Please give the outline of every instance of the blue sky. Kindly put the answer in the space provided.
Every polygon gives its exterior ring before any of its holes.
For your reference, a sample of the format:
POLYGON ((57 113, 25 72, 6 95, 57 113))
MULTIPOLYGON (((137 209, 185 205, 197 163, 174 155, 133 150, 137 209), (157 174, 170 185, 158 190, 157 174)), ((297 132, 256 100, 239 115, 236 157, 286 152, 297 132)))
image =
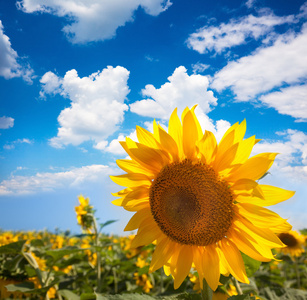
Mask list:
POLYGON ((105 229, 107 233, 123 234, 123 229, 132 214, 111 204, 113 197, 111 193, 121 189, 109 180, 109 175, 122 174, 116 163, 116 159, 127 157, 117 142, 127 136, 135 137, 135 125, 151 129, 153 118, 167 126, 168 117, 176 106, 181 113, 184 107, 199 104, 196 111, 203 128, 214 132, 219 140, 230 124, 247 119, 247 137, 254 135, 263 140, 256 145, 253 154, 270 151, 279 153, 269 175, 261 182, 297 191, 293 198, 272 208, 299 230, 306 227, 307 207, 307 2, 282 0, 214 1, 192 0, 128 0, 91 1, 83 0, 20 0, 0 1, 0 228, 7 230, 69 229, 79 233, 74 210, 79 194, 89 197, 101 222, 113 219, 119 220, 105 229))

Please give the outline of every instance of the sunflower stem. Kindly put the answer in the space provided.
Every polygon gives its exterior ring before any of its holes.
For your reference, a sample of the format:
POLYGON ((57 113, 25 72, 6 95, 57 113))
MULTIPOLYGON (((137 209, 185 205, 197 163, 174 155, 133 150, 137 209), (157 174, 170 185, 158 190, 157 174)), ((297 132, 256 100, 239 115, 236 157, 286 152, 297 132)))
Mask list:
POLYGON ((237 279, 235 278, 233 278, 233 282, 238 294, 238 295, 242 295, 243 293, 239 283, 237 279))
POLYGON ((213 291, 212 290, 205 279, 204 277, 203 279, 203 289, 201 291, 202 300, 212 300, 213 295, 213 291))
POLYGON ((300 280, 300 276, 298 266, 298 262, 296 257, 294 257, 294 261, 296 274, 297 280, 297 288, 300 289, 301 287, 300 280))

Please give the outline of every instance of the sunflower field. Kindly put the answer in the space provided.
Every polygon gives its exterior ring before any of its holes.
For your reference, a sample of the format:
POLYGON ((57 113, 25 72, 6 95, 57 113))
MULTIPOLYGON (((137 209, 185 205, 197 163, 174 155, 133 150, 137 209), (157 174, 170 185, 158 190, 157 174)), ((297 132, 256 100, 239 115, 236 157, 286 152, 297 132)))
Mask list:
MULTIPOLYGON (((134 235, 122 236, 111 236, 101 233, 103 228, 115 221, 109 221, 99 225, 99 231, 95 215, 95 210, 90 206, 89 199, 80 195, 79 200, 80 205, 75 208, 78 222, 83 233, 79 235, 73 235, 68 231, 64 232, 60 231, 53 233, 45 231, 18 232, 0 231, 0 299, 69 299, 73 300, 90 299, 134 299, 138 300, 163 299, 202 299, 199 280, 197 272, 192 268, 188 276, 178 289, 174 290, 172 277, 165 275, 162 268, 150 273, 149 268, 155 245, 153 244, 143 247, 131 248, 134 235)), ((227 277, 221 275, 219 286, 212 296, 212 300, 227 299, 266 299, 270 300, 285 299, 307 299, 307 278, 306 229, 300 232, 289 231, 283 238, 284 243, 288 243, 288 247, 275 251, 276 259, 270 262, 261 263, 241 253, 250 283, 240 283, 231 275, 227 277)))
POLYGON ((291 198, 296 192, 258 182, 269 172, 277 153, 264 152, 250 157, 255 144, 261 141, 253 136, 245 139, 246 121, 236 123, 228 129, 218 144, 213 133, 208 131, 203 132, 194 111, 196 104, 190 110, 187 106, 179 119, 176 108, 170 117, 168 131, 154 121, 152 133, 138 125, 136 131, 138 143, 128 138, 120 143, 131 159, 117 159, 117 164, 126 174, 111 176, 112 181, 125 188, 112 194, 117 198, 114 204, 134 213, 124 230, 137 233, 129 236, 110 236, 102 233, 105 227, 116 221, 112 220, 100 224, 96 221, 95 210, 89 199, 80 195, 75 209, 77 220, 83 234, 73 235, 68 232, 0 232, 0 299, 67 299, 71 300, 110 299, 144 300, 159 299, 222 300, 226 299, 239 300, 249 299, 286 300, 307 299, 307 281, 306 228, 300 232, 292 230, 291 224, 276 213, 266 208, 291 198))

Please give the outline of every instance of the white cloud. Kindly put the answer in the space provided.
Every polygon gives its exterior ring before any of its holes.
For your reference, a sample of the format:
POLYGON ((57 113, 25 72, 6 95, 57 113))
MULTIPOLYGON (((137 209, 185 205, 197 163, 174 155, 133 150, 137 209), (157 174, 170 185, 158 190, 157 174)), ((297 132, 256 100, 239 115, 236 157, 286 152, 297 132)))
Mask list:
POLYGON ((39 12, 44 13, 49 13, 61 17, 65 17, 69 24, 64 26, 63 31, 72 43, 83 43, 102 40, 109 39, 115 36, 117 28, 124 25, 128 22, 133 21, 133 13, 140 5, 148 15, 156 16, 167 9, 172 3, 168 0, 108 0, 103 1, 97 0, 88 1, 86 0, 68 0, 64 1, 60 0, 23 0, 16 3, 18 8, 27 13, 39 12))
POLYGON ((252 8, 254 5, 256 1, 257 0, 250 0, 246 1, 245 5, 249 8, 252 8))
POLYGON ((87 77, 80 78, 75 70, 69 70, 63 78, 59 78, 51 72, 46 73, 41 80, 42 84, 42 88, 41 95, 60 93, 63 96, 69 98, 71 102, 71 106, 63 109, 58 117, 59 127, 57 136, 50 139, 51 146, 59 148, 69 144, 75 145, 79 145, 85 141, 92 140, 98 143, 103 141, 117 130, 119 125, 123 121, 124 113, 129 108, 124 102, 129 91, 127 83, 129 75, 129 71, 124 68, 119 66, 115 68, 109 66, 101 71, 94 73, 87 77))
POLYGON ((197 64, 192 64, 192 66, 193 74, 197 74, 202 73, 210 67, 210 65, 201 63, 199 62, 195 63, 197 64))
POLYGON ((10 79, 16 77, 21 77, 29 83, 32 83, 33 74, 33 70, 29 66, 21 65, 21 60, 16 51, 12 48, 10 40, 8 36, 4 34, 4 28, 0 19, 0 54, 1 52, 0 59, 0 76, 2 76, 6 79, 10 79))
POLYGON ((227 23, 223 23, 218 26, 206 26, 199 29, 190 35, 187 41, 187 46, 195 50, 202 54, 212 50, 220 53, 232 47, 245 43, 247 38, 251 37, 257 40, 262 37, 271 32, 275 26, 294 21, 294 16, 280 17, 276 16, 272 13, 265 10, 265 14, 261 16, 248 15, 238 19, 232 19, 227 23))
POLYGON ((57 76, 57 75, 50 71, 48 71, 48 72, 44 74, 42 78, 40 80, 41 86, 42 84, 42 89, 40 92, 40 98, 45 98, 46 96, 46 94, 54 94, 61 93, 61 88, 62 82, 63 80, 57 76))
POLYGON ((274 108, 281 114, 289 115, 295 118, 299 121, 307 122, 307 84, 301 85, 286 87, 288 88, 283 88, 279 91, 274 92, 264 95, 258 99, 269 106, 274 108))
MULTIPOLYGON (((253 101, 257 95, 269 92, 274 88, 300 83, 305 81, 307 77, 307 24, 305 24, 301 32, 297 34, 289 33, 279 36, 273 45, 268 47, 257 49, 253 54, 243 57, 236 61, 229 62, 228 65, 214 75, 213 82, 211 87, 219 91, 229 87, 236 96, 237 101, 253 101)), ((297 100, 293 97, 292 102, 292 107, 289 114, 300 119, 297 112, 302 105, 301 100, 301 96, 297 100)), ((267 96, 259 99, 279 110, 284 111, 281 107, 283 105, 276 102, 276 98, 267 96)), ((282 91, 285 92, 284 102, 287 97, 287 88, 282 91)))
MULTIPOLYGON (((126 138, 126 135, 122 134, 119 134, 118 138, 114 139, 109 143, 104 141, 97 144, 93 147, 99 150, 103 150, 103 151, 111 153, 115 155, 127 155, 127 154, 120 144, 119 142, 121 141, 125 141, 126 138)), ((136 131, 135 129, 133 132, 132 132, 128 135, 127 136, 128 137, 135 141, 137 140, 136 131)))
POLYGON ((34 142, 26 138, 22 138, 24 139, 18 139, 10 143, 8 143, 3 146, 4 149, 9 150, 14 149, 16 145, 17 144, 21 144, 25 143, 27 144, 31 144, 34 142))
POLYGON ((88 166, 84 166, 80 168, 74 168, 68 171, 52 173, 51 172, 39 173, 32 176, 13 176, 7 180, 3 180, 0 184, 0 196, 7 195, 18 195, 36 193, 41 192, 54 191, 58 189, 82 187, 85 183, 98 182, 109 175, 118 173, 118 170, 104 165, 90 165, 88 166))
POLYGON ((10 128, 14 126, 14 119, 10 117, 2 116, 4 117, 0 117, 0 129, 6 129, 10 128))
POLYGON ((195 104, 199 104, 204 112, 206 113, 210 112, 213 106, 217 105, 217 100, 214 96, 212 91, 208 91, 209 79, 205 76, 197 74, 188 75, 185 67, 181 66, 180 65, 168 79, 169 80, 158 89, 150 84, 146 85, 142 92, 143 97, 147 97, 147 98, 130 104, 130 110, 135 113, 144 116, 159 118, 164 119, 168 119, 174 109, 178 106, 178 111, 182 111, 187 106, 191 107, 195 104))

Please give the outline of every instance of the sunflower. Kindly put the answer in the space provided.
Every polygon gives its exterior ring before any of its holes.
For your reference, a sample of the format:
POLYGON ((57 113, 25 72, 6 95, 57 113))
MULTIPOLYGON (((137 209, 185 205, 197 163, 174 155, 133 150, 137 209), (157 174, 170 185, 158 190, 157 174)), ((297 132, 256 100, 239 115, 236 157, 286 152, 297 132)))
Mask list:
POLYGON ((183 111, 180 122, 176 108, 170 118, 167 132, 154 121, 152 133, 139 126, 136 127, 138 143, 127 137, 125 141, 120 143, 131 158, 117 160, 118 165, 127 174, 110 177, 114 182, 126 188, 113 195, 119 198, 112 203, 135 213, 126 226, 125 231, 138 230, 131 247, 139 247, 154 242, 156 246, 151 260, 150 273, 164 266, 164 272, 174 278, 174 288, 178 288, 189 273, 193 263, 199 275, 201 287, 204 278, 212 289, 216 290, 219 283, 220 274, 227 275, 231 274, 241 282, 249 283, 240 251, 259 261, 269 261, 274 258, 270 249, 285 246, 275 234, 290 230, 292 226, 278 215, 263 207, 278 203, 292 197, 294 192, 267 185, 259 184, 255 182, 264 175, 272 165, 277 153, 263 153, 249 158, 253 147, 258 141, 255 136, 245 139, 246 122, 236 123, 227 130, 219 144, 211 131, 203 132, 194 111, 196 106, 191 109, 187 108, 183 111))
POLYGON ((305 240, 305 236, 302 235, 296 231, 291 231, 284 233, 280 233, 278 236, 281 241, 287 246, 278 250, 284 254, 288 254, 292 257, 297 257, 301 255, 301 254, 305 252, 304 248, 305 240))
POLYGON ((92 206, 89 205, 89 198, 84 198, 81 194, 78 198, 80 205, 75 207, 75 210, 77 217, 78 224, 81 225, 82 229, 89 233, 91 233, 91 229, 93 228, 93 215, 94 211, 92 206))

